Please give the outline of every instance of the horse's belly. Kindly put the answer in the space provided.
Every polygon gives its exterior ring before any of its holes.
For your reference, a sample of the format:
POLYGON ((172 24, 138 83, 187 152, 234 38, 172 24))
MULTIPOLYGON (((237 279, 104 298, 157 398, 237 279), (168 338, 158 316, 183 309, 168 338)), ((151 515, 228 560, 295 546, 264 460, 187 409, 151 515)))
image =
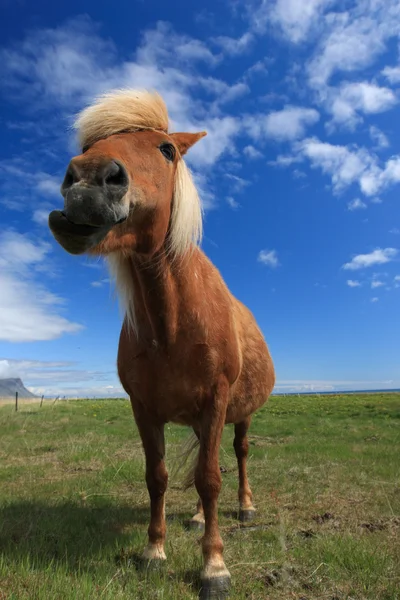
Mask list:
POLYGON ((260 408, 267 400, 275 384, 275 377, 273 365, 271 358, 267 349, 264 355, 258 357, 250 356, 244 356, 242 368, 239 378, 232 387, 230 399, 227 410, 226 423, 236 423, 240 422, 260 408))

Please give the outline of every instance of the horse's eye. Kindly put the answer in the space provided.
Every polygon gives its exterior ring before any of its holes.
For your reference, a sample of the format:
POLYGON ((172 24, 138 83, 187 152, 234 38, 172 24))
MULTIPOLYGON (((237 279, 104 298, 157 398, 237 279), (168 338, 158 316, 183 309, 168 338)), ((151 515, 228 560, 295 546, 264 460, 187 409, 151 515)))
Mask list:
POLYGON ((175 148, 172 144, 168 143, 163 143, 159 148, 161 152, 168 161, 173 162, 175 158, 176 152, 175 148))

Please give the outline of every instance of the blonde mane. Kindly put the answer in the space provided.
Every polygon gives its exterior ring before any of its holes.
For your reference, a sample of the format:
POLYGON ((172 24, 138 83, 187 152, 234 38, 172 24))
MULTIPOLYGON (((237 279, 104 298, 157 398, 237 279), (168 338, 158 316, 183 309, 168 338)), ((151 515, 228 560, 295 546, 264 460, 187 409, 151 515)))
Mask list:
MULTIPOLYGON (((154 92, 127 89, 109 92, 100 96, 77 116, 74 126, 78 133, 78 139, 82 149, 90 146, 96 142, 118 133, 145 130, 159 131, 168 134, 169 130, 169 122, 167 108, 161 96, 154 92)), ((190 172, 184 160, 180 158, 177 164, 172 203, 168 252, 175 258, 184 256, 200 243, 202 236, 202 214, 200 200, 190 172)), ((129 259, 117 253, 108 258, 111 273, 115 278, 118 291, 126 312, 126 317, 131 328, 136 331, 132 278, 128 264, 129 259)))

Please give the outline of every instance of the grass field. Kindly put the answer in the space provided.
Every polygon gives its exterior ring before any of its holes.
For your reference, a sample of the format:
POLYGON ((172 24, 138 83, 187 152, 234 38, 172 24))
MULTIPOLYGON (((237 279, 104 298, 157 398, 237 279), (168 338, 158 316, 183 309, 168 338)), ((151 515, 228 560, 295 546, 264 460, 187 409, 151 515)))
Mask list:
MULTIPOLYGON (((225 558, 232 575, 232 598, 319 600, 365 599, 394 600, 400 598, 400 394, 362 394, 347 396, 273 397, 265 408, 252 420, 249 474, 258 513, 256 522, 241 528, 237 520, 237 478, 231 427, 226 428, 220 459, 223 475, 223 488, 220 498, 220 523, 225 546, 225 558)), ((17 414, 11 405, 0 407, 0 600, 144 599, 185 600, 198 597, 201 562, 197 533, 185 531, 185 521, 192 515, 196 499, 194 490, 183 494, 178 488, 179 481, 171 477, 167 500, 168 535, 166 548, 168 560, 165 570, 152 574, 139 568, 137 558, 145 544, 149 510, 144 478, 144 458, 128 400, 88 400, 22 406, 17 414)), ((170 425, 166 428, 169 465, 188 430, 170 425)))

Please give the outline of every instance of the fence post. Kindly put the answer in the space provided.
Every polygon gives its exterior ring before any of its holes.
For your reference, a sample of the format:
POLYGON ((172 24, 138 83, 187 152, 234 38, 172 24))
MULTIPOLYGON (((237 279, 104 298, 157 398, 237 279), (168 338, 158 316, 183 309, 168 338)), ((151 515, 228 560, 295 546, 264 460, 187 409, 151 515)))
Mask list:
POLYGON ((18 391, 16 391, 15 396, 15 411, 18 411, 18 391))
POLYGON ((43 403, 44 395, 42 395, 41 399, 40 408, 41 408, 43 403))

